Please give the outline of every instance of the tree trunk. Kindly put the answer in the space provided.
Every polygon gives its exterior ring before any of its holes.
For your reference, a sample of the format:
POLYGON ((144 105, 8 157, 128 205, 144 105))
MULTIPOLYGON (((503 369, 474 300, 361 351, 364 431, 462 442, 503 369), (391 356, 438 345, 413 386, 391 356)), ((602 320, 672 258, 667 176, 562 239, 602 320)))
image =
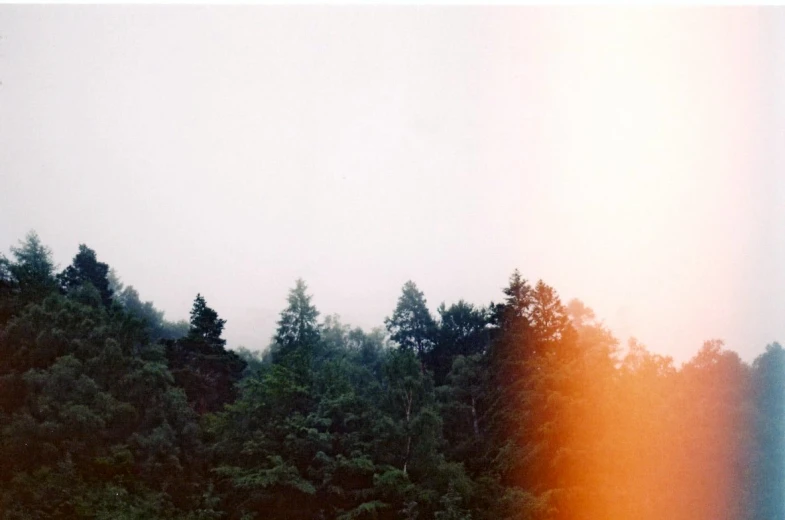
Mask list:
POLYGON ((408 391, 406 397, 407 397, 405 415, 406 413, 407 445, 404 460, 403 469, 403 473, 407 475, 407 468, 410 455, 412 438, 409 427, 410 425, 411 411, 413 399, 413 391, 408 391))
POLYGON ((473 426, 474 433, 476 438, 480 437, 477 414, 476 411, 476 405, 475 398, 473 395, 471 398, 471 407, 473 426))

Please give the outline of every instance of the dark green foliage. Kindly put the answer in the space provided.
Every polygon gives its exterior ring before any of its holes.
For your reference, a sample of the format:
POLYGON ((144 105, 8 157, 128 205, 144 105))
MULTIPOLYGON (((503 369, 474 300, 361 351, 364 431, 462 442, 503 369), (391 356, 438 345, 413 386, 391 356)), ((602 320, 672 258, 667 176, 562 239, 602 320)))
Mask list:
POLYGON ((37 234, 32 230, 26 237, 24 241, 20 241, 19 247, 12 247, 11 250, 15 261, 8 265, 8 270, 13 278, 28 301, 39 300, 53 290, 55 285, 54 271, 55 267, 52 262, 51 250, 42 244, 37 234))
POLYGON ((7 258, 0 254, 0 326, 4 325, 14 313, 15 293, 18 292, 18 284, 11 272, 11 265, 7 258))
POLYGON ((408 281, 403 287, 402 292, 392 316, 385 319, 385 324, 392 340, 399 344, 404 349, 413 350, 422 359, 430 352, 434 345, 437 332, 437 326, 427 307, 425 298, 414 282, 408 281))
POLYGON ((201 484, 187 476, 201 449, 194 415, 185 404, 182 391, 173 387, 171 378, 154 346, 143 343, 143 333, 120 318, 112 318, 102 307, 89 306, 53 293, 40 304, 31 305, 9 323, 0 338, 3 363, 0 373, 5 391, 0 419, 0 486, 7 518, 68 518, 84 516, 141 518, 146 515, 162 516, 186 503, 201 484))
POLYGON ((298 279, 295 286, 290 292, 287 299, 288 305, 281 313, 275 337, 275 341, 283 357, 296 350, 307 350, 312 352, 317 346, 320 336, 317 320, 319 313, 311 303, 311 296, 306 293, 308 287, 302 279, 298 279))
MULTIPOLYGON (((226 507, 240 518, 244 513, 273 518, 399 518, 401 510, 431 518, 443 505, 438 499, 452 483, 468 497, 470 484, 460 465, 447 462, 442 455, 441 423, 430 377, 422 371, 414 352, 385 349, 378 332, 369 335, 341 324, 336 317, 329 317, 321 327, 319 355, 311 357, 310 377, 303 377, 301 364, 291 363, 292 355, 307 345, 290 343, 289 355, 278 356, 244 381, 240 398, 219 415, 213 426, 220 488, 226 493, 226 507)), ((292 305, 283 314, 291 313, 292 305)), ((315 317, 315 308, 308 313, 315 317)))
POLYGON ((190 329, 186 337, 176 340, 163 340, 166 350, 166 357, 177 386, 183 388, 190 404, 199 414, 218 411, 226 404, 234 401, 237 395, 236 385, 246 368, 246 363, 235 353, 224 348, 225 340, 221 338, 225 320, 220 319, 215 311, 206 305, 205 299, 199 293, 195 299, 191 313, 190 329))
POLYGON ((156 309, 151 301, 142 302, 137 291, 131 285, 121 290, 116 290, 114 300, 121 305, 128 314, 141 321, 152 343, 162 339, 179 339, 185 336, 189 333, 191 325, 184 320, 176 323, 169 322, 164 319, 164 312, 156 309))
POLYGON ((14 315, 21 311, 27 304, 39 302, 57 288, 57 283, 54 273, 55 267, 52 261, 51 250, 42 244, 37 234, 32 230, 17 247, 11 247, 12 257, 11 261, 0 254, 0 325, 4 324, 14 315))
POLYGON ((321 337, 321 328, 317 321, 319 313, 311 303, 311 296, 306 293, 308 287, 302 279, 298 279, 294 287, 290 292, 287 299, 288 305, 281 313, 277 328, 271 353, 271 357, 274 362, 283 364, 293 370, 298 380, 299 384, 308 385, 312 377, 313 364, 321 355, 326 354, 321 337))
POLYGON ((101 304, 107 307, 111 306, 113 293, 108 279, 109 269, 108 265, 98 261, 95 251, 89 248, 82 243, 79 247, 79 251, 71 263, 63 272, 58 275, 58 279, 62 290, 66 293, 90 283, 98 292, 101 304))
POLYGON ((437 340, 431 353, 428 365, 434 372, 435 379, 438 384, 443 384, 448 373, 451 369, 452 360, 457 356, 470 356, 484 353, 489 346, 491 334, 490 325, 491 315, 485 308, 478 308, 462 300, 448 308, 443 303, 438 309, 440 320, 438 326, 437 340))
POLYGON ((430 316, 422 293, 408 281, 384 330, 362 331, 328 315, 322 322, 303 281, 298 279, 280 316, 272 348, 264 354, 246 349, 228 351, 222 335, 226 322, 197 294, 188 323, 168 323, 151 302, 144 302, 84 245, 57 282, 49 251, 32 232, 8 259, 0 257, 0 519, 178 519, 182 520, 251 519, 587 520, 602 519, 750 520, 782 518, 785 504, 785 351, 775 343, 749 367, 718 341, 710 341, 682 368, 632 342, 623 358, 611 333, 578 300, 563 306, 555 290, 540 281, 533 288, 515 271, 509 280, 502 303, 480 308, 464 301, 440 307, 438 323, 430 316))
POLYGON ((254 374, 260 370, 264 363, 264 359, 262 353, 258 351, 252 351, 243 347, 239 347, 234 350, 238 357, 244 361, 246 365, 244 376, 249 376, 254 374))
POLYGON ((488 433, 486 424, 488 385, 486 359, 480 352, 469 356, 458 355, 453 361, 451 370, 446 379, 447 384, 441 387, 442 413, 445 424, 444 430, 447 443, 447 453, 464 462, 471 473, 479 475, 483 470, 483 457, 485 453, 488 433))
POLYGON ((198 340, 202 340, 211 345, 223 347, 226 343, 221 337, 226 321, 222 319, 218 318, 218 314, 211 308, 207 306, 204 298, 199 294, 197 294, 190 315, 190 329, 187 337, 198 340))

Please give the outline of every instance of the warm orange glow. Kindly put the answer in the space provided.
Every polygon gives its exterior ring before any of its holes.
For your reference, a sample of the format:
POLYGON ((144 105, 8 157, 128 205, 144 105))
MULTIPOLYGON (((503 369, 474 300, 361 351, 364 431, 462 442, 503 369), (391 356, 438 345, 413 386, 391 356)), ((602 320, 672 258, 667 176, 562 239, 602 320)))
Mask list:
MULTIPOLYGON (((698 261, 719 250, 721 229, 729 230, 725 242, 742 244, 747 237, 735 238, 734 229, 750 227, 744 217, 747 203, 738 191, 748 182, 745 165, 756 146, 750 137, 759 126, 761 65, 755 58, 757 12, 738 12, 744 23, 731 20, 727 11, 663 11, 594 9, 563 11, 551 18, 545 46, 556 50, 546 68, 546 91, 555 110, 545 123, 547 140, 560 143, 545 158, 557 173, 551 182, 560 188, 556 196, 572 209, 565 240, 592 241, 594 254, 579 261, 591 267, 592 279, 618 280, 626 275, 616 267, 623 264, 631 272, 627 297, 636 300, 660 299, 680 308, 681 321, 670 324, 704 334, 717 328, 704 308, 709 300, 717 308, 732 309, 738 306, 733 293, 716 281, 736 278, 739 251, 716 255, 718 262, 698 261), (703 218, 720 201, 734 211, 727 224, 703 218)), ((750 399, 749 368, 718 343, 710 342, 680 370, 669 357, 651 354, 634 342, 617 370, 585 359, 572 369, 573 378, 552 383, 558 394, 581 404, 559 417, 555 397, 553 437, 562 448, 554 464, 562 495, 553 501, 562 519, 705 519, 742 518, 751 505, 741 492, 750 476, 754 416, 745 405, 750 399)), ((622 324, 611 312, 610 321, 623 335, 629 328, 648 336, 655 321, 641 314, 622 324)), ((575 283, 589 285, 585 271, 575 283)))
POLYGON ((651 354, 633 342, 619 369, 612 371, 595 366, 567 385, 567 390, 585 399, 581 412, 565 418, 564 445, 575 454, 563 467, 564 487, 576 489, 557 518, 599 518, 611 520, 649 519, 742 519, 751 506, 741 491, 750 478, 753 416, 745 405, 750 398, 748 370, 735 353, 722 350, 720 342, 707 342, 699 354, 679 371, 669 358, 651 354))

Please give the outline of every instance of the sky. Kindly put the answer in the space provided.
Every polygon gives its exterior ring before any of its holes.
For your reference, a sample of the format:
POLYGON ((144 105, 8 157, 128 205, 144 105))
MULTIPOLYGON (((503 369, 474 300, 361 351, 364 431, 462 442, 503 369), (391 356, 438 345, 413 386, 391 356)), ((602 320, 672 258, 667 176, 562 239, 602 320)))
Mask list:
POLYGON ((514 268, 533 283, 540 278, 557 289, 564 302, 580 297, 624 344, 631 335, 656 352, 686 361, 710 338, 719 338, 748 361, 785 334, 785 12, 780 8, 336 7, 211 6, 0 6, 0 246, 3 252, 34 228, 63 269, 84 242, 171 320, 186 318, 198 291, 226 322, 228 345, 264 349, 296 278, 304 278, 322 315, 339 314, 344 322, 367 328, 384 325, 406 280, 416 281, 434 312, 439 303, 498 301, 514 268))

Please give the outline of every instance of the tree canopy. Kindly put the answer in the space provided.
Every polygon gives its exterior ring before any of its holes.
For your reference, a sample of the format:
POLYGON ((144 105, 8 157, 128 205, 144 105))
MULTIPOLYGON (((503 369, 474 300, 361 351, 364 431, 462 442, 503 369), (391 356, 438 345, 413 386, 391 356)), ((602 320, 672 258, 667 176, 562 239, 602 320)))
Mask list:
POLYGON ((750 365, 715 338, 705 342, 692 359, 680 366, 631 339, 624 348, 588 306, 577 300, 564 304, 556 290, 542 281, 531 284, 516 270, 501 291, 501 303, 443 303, 432 317, 423 294, 412 281, 406 283, 384 326, 367 332, 317 310, 303 280, 296 281, 283 306, 271 347, 263 352, 237 346, 228 349, 223 335, 226 323, 200 292, 194 299, 189 321, 170 322, 83 244, 69 266, 58 275, 50 251, 33 232, 0 259, 0 519, 92 518, 205 520, 210 519, 417 519, 421 520, 772 519, 785 515, 785 350, 774 342, 750 365))

